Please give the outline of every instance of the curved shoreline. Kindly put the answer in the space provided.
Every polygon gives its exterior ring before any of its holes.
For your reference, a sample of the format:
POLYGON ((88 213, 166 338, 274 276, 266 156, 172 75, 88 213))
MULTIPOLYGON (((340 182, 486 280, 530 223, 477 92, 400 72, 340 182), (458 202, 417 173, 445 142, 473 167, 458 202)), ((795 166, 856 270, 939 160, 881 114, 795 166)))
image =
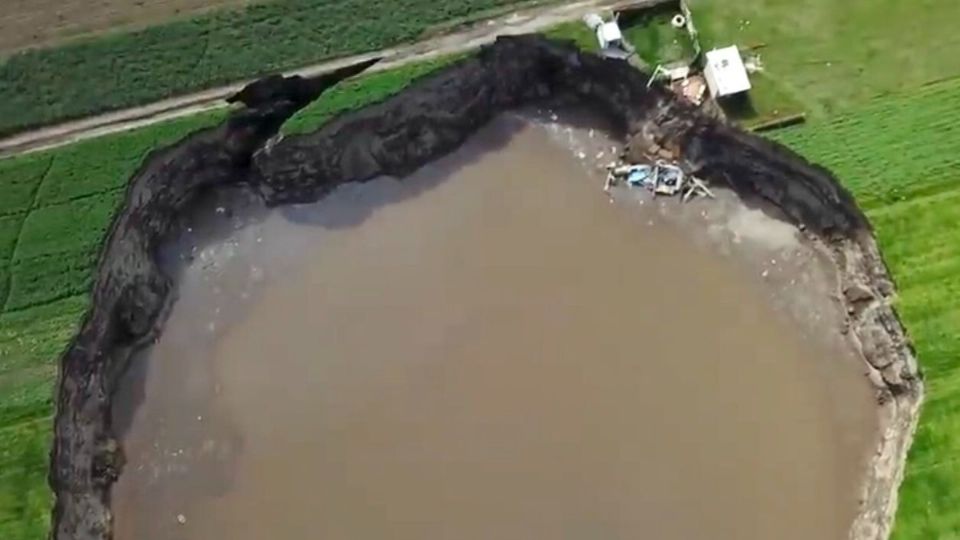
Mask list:
POLYGON ((170 279, 158 267, 153 255, 161 241, 176 229, 178 217, 200 191, 243 182, 254 186, 269 204, 315 201, 341 183, 368 180, 381 175, 402 177, 462 144, 470 134, 501 112, 565 94, 607 116, 630 137, 631 153, 663 148, 682 158, 683 167, 710 183, 728 185, 739 194, 757 196, 778 207, 794 223, 829 246, 841 279, 841 295, 848 310, 848 331, 856 338, 882 405, 881 439, 863 487, 863 502, 849 537, 886 539, 890 532, 906 454, 915 427, 922 390, 917 364, 891 302, 895 292, 864 215, 831 174, 781 146, 723 124, 682 103, 661 87, 646 88, 647 76, 624 63, 606 60, 537 36, 503 37, 474 56, 441 70, 381 104, 341 116, 314 133, 271 141, 285 120, 329 86, 357 71, 348 69, 323 79, 271 79, 249 94, 248 107, 233 114, 222 126, 193 134, 172 147, 152 153, 130 181, 123 209, 115 218, 102 251, 93 292, 93 304, 79 332, 61 358, 54 445, 50 481, 58 499, 53 514, 55 539, 110 539, 109 491, 123 465, 122 452, 110 427, 110 402, 118 379, 134 350, 157 337, 174 294, 170 279))

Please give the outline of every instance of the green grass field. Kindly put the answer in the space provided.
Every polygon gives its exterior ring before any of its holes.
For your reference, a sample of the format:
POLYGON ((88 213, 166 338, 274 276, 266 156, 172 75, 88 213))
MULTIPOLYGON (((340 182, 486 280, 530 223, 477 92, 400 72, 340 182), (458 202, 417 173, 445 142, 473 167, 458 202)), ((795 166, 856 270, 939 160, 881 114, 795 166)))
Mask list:
POLYGON ((224 111, 169 122, 136 131, 103 137, 45 152, 0 161, 0 253, 0 538, 7 540, 43 539, 47 533, 51 498, 46 482, 49 446, 52 439, 53 390, 58 356, 74 332, 88 304, 88 293, 99 247, 129 178, 150 150, 172 143, 192 131, 218 122, 224 111))
POLYGON ((639 17, 629 21, 621 19, 625 39, 634 46, 640 59, 652 69, 661 64, 667 64, 675 62, 683 62, 688 63, 694 60, 696 53, 692 39, 686 31, 673 27, 670 21, 675 13, 670 11, 665 12, 660 11, 645 17, 639 17))
POLYGON ((304 108, 286 122, 283 127, 284 133, 302 133, 314 131, 338 114, 362 108, 372 103, 382 101, 402 90, 414 81, 435 71, 466 55, 454 55, 433 60, 410 64, 393 69, 361 76, 338 85, 322 95, 321 98, 304 108))
POLYGON ((175 95, 346 55, 375 50, 414 40, 438 25, 488 14, 530 0, 391 0, 375 3, 364 0, 273 0, 237 10, 223 10, 130 33, 110 34, 56 48, 27 51, 5 59, 0 65, 0 135, 33 126, 145 103, 175 95))
POLYGON ((53 386, 58 355, 73 333, 88 303, 86 296, 78 295, 26 310, 0 314, 0 394, 3 398, 0 408, 0 538, 7 540, 38 540, 46 537, 49 527, 49 515, 52 504, 52 495, 46 482, 52 438, 53 386))
MULTIPOLYGON (((692 61, 695 56, 694 45, 688 34, 671 26, 670 20, 674 13, 659 10, 646 16, 636 16, 620 19, 621 27, 625 39, 635 47, 637 55, 652 71, 657 65, 680 61, 692 61)), ((545 33, 547 36, 559 39, 573 40, 581 49, 598 53, 599 47, 595 33, 578 20, 556 26, 545 33)), ((601 14, 608 20, 613 14, 605 12, 601 14)))
POLYGON ((744 49, 754 48, 765 66, 765 72, 752 95, 758 102, 758 115, 771 116, 773 109, 806 111, 812 120, 821 120, 879 95, 903 92, 924 83, 960 75, 960 34, 955 31, 956 21, 960 20, 960 3, 953 0, 807 0, 801 3, 790 0, 744 0, 733 2, 718 2, 714 0, 689 0, 704 49, 734 44, 744 49))
POLYGON ((960 360, 960 235, 960 77, 899 96, 881 98, 823 123, 775 131, 773 137, 834 171, 857 198, 875 227, 877 238, 898 288, 897 308, 913 340, 926 378, 927 395, 915 442, 910 453, 894 538, 909 539, 957 538, 960 533, 960 360))

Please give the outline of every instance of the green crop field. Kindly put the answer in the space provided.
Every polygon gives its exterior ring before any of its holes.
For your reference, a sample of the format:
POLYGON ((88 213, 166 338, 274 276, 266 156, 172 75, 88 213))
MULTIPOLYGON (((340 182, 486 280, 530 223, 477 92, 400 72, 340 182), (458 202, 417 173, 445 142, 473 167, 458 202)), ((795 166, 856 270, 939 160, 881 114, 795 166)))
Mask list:
MULTIPOLYGON (((648 14, 635 14, 629 17, 620 17, 620 23, 624 37, 635 49, 640 60, 652 70, 659 64, 666 64, 683 61, 692 61, 696 55, 693 42, 686 30, 678 30, 669 23, 675 12, 658 9, 648 14)), ((581 49, 593 52, 599 52, 596 34, 580 21, 573 21, 559 25, 544 33, 549 37, 574 41, 581 49)), ((601 12, 604 18, 609 19, 614 15, 609 12, 601 12)))
POLYGON ((12 540, 40 539, 46 536, 52 497, 46 484, 49 445, 52 439, 53 390, 57 357, 73 333, 88 304, 87 296, 100 244, 120 200, 127 180, 149 151, 174 142, 186 134, 219 121, 225 113, 221 111, 78 143, 67 147, 0 161, 0 286, 0 474, 0 538, 12 540))
POLYGON ((304 108, 286 122, 283 127, 284 133, 303 133, 316 130, 336 115, 345 112, 358 109, 382 100, 401 91, 415 80, 431 73, 466 55, 454 55, 433 60, 405 65, 394 69, 361 76, 338 85, 322 95, 320 99, 304 108))
POLYGON ((659 10, 645 17, 638 17, 627 20, 621 19, 625 39, 632 44, 641 60, 652 69, 661 64, 669 64, 675 62, 690 62, 696 57, 696 53, 693 41, 686 30, 674 28, 670 22, 676 12, 659 10))
POLYGON ((436 25, 483 15, 530 0, 390 0, 374 3, 364 0, 279 0, 252 4, 240 10, 222 10, 129 33, 109 34, 51 49, 28 50, 8 58, 0 64, 0 135, 33 126, 88 115, 111 109, 137 105, 183 93, 350 54, 376 50, 416 39, 436 25))
POLYGON ((822 123, 781 130, 772 136, 809 158, 831 168, 858 199, 874 226, 881 249, 897 285, 898 295, 896 306, 912 338, 925 375, 927 394, 917 435, 909 456, 906 478, 901 493, 894 539, 960 538, 960 344, 960 191, 960 79, 952 79, 905 94, 881 98, 822 123))

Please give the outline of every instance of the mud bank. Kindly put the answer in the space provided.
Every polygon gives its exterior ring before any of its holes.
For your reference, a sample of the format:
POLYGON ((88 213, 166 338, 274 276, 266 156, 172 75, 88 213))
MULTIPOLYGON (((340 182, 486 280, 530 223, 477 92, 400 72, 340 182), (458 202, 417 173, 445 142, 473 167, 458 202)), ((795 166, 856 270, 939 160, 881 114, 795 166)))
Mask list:
POLYGON ((783 148, 720 123, 679 102, 661 88, 646 89, 647 76, 620 62, 604 60, 534 36, 504 39, 377 106, 337 118, 316 133, 266 143, 289 116, 338 77, 311 84, 271 80, 240 98, 251 106, 234 114, 222 127, 192 135, 174 147, 151 154, 129 185, 125 206, 116 219, 104 247, 93 292, 93 307, 62 359, 50 482, 58 498, 54 510, 55 538, 102 539, 112 535, 108 493, 124 461, 110 424, 110 400, 133 351, 156 337, 174 294, 170 279, 160 271, 154 256, 161 241, 175 230, 180 213, 203 191, 237 183, 251 184, 270 205, 317 200, 338 185, 385 175, 402 177, 462 144, 470 134, 503 111, 563 95, 606 116, 630 139, 630 152, 668 151, 682 157, 684 166, 713 184, 726 185, 743 197, 758 197, 770 203, 828 249, 839 269, 843 302, 847 308, 846 330, 856 339, 870 368, 884 412, 883 435, 864 488, 864 504, 850 534, 854 538, 884 538, 889 534, 900 478, 922 391, 917 366, 891 303, 894 291, 865 217, 831 174, 783 148))

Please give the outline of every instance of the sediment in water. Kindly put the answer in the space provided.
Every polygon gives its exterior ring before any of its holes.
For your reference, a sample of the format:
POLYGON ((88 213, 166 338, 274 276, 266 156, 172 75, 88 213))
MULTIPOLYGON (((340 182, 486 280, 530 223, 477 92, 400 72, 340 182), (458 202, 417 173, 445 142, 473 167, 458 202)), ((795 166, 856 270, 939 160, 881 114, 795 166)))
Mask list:
POLYGON ((125 205, 115 219, 102 252, 93 292, 93 306, 61 359, 51 479, 57 499, 53 514, 55 538, 102 539, 111 535, 108 493, 124 461, 110 424, 110 400, 131 353, 156 337, 174 293, 170 278, 161 272, 154 257, 158 246, 174 229, 181 213, 202 191, 239 183, 250 183, 270 205, 317 200, 339 184, 387 175, 402 177, 462 144, 470 134, 502 111, 563 96, 605 115, 629 137, 632 153, 664 148, 681 158, 682 166, 711 183, 728 185, 742 196, 761 197, 831 250, 842 284, 842 296, 849 313, 847 330, 859 344, 884 410, 881 439, 865 482, 861 511, 851 530, 852 538, 885 538, 889 533, 906 452, 915 425, 922 389, 916 362, 892 305, 894 290, 865 217, 829 171, 812 164, 783 147, 727 125, 679 101, 660 86, 647 87, 647 76, 622 62, 600 58, 537 36, 508 37, 416 84, 384 103, 338 117, 315 133, 268 143, 285 120, 338 77, 328 78, 313 86, 273 78, 239 99, 251 106, 233 114, 222 126, 190 136, 173 147, 151 154, 129 183, 125 205))

